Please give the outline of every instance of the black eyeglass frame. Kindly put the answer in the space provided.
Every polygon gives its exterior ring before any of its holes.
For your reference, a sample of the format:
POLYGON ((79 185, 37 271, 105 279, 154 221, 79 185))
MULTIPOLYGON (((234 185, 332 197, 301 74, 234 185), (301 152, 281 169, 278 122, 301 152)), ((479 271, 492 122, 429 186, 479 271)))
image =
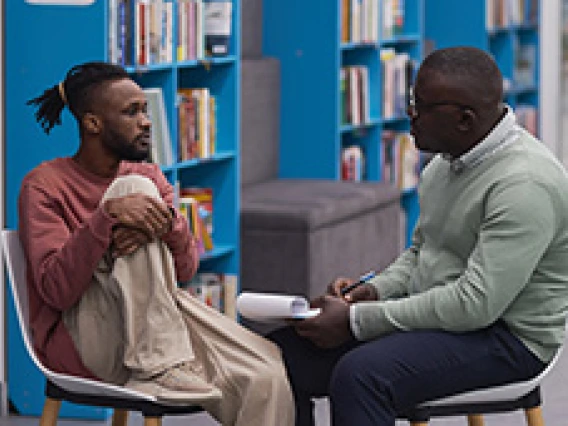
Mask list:
POLYGON ((410 85, 408 93, 408 101, 407 106, 410 111, 414 114, 419 115, 420 111, 425 111, 429 110, 438 106, 446 106, 446 105, 459 107, 464 110, 469 110, 475 113, 475 109, 468 105, 462 104, 458 102, 446 101, 427 103, 423 103, 417 104, 416 99, 414 93, 414 87, 410 85))

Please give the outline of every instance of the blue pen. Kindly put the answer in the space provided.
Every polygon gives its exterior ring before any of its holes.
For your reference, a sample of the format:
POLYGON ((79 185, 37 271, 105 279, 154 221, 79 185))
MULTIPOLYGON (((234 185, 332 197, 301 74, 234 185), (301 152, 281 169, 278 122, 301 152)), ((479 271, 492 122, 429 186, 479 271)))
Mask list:
POLYGON ((341 289, 340 292, 341 296, 344 296, 351 291, 357 287, 363 284, 366 284, 368 281, 376 276, 376 272, 375 271, 371 271, 359 277, 359 280, 341 289))

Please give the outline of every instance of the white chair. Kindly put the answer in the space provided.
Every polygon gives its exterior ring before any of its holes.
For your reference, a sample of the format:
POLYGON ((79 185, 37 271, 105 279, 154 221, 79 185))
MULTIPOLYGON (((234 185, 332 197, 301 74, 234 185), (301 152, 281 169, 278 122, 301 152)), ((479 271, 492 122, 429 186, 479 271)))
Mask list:
POLYGON ((467 415, 469 426, 484 426, 483 414, 514 411, 520 409, 524 410, 528 426, 544 426, 541 406, 540 385, 545 377, 549 374, 561 355, 562 348, 560 348, 545 369, 536 377, 526 381, 484 389, 476 390, 427 402, 420 405, 413 414, 407 416, 412 426, 427 426, 429 418, 463 415, 467 415))
POLYGON ((144 417, 144 426, 161 426, 162 416, 170 414, 187 414, 202 411, 201 407, 195 406, 173 406, 161 405, 155 397, 114 385, 54 372, 43 365, 35 355, 31 342, 28 318, 28 301, 26 275, 26 262, 17 231, 3 230, 1 234, 2 246, 8 272, 11 290, 24 343, 28 353, 34 363, 45 376, 47 380, 45 392, 46 400, 40 422, 40 426, 55 426, 62 400, 80 404, 101 407, 114 408, 112 426, 127 426, 128 411, 140 411, 144 417))

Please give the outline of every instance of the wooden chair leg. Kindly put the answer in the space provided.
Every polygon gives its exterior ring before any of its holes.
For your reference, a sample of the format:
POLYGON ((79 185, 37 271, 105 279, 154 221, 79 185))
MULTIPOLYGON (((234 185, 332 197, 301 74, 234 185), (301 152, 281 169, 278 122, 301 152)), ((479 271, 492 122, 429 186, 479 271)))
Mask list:
POLYGON ((160 417, 145 417, 144 420, 144 426, 162 426, 162 418, 160 417))
POLYGON ((128 418, 129 413, 128 410, 118 409, 114 409, 112 420, 112 426, 127 426, 128 418))
POLYGON ((526 409, 525 410, 525 414, 528 426, 544 426, 544 422, 542 412, 542 410, 540 406, 532 408, 526 409))
POLYGON ((483 415, 479 414, 471 414, 467 416, 468 418, 468 426, 484 426, 484 420, 483 415))
POLYGON ((56 426, 58 416, 62 401, 50 398, 46 398, 43 409, 39 424, 39 426, 56 426))

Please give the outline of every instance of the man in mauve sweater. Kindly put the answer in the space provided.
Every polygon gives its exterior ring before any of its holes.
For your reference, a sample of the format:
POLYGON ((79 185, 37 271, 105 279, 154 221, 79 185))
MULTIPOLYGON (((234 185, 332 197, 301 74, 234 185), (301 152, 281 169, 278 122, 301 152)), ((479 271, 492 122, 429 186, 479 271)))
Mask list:
POLYGON ((76 155, 44 162, 28 173, 23 181, 19 199, 19 234, 27 260, 30 319, 34 346, 40 361, 55 371, 109 382, 154 395, 166 403, 200 404, 224 425, 251 426, 281 425, 290 426, 294 423, 293 400, 278 348, 273 343, 248 331, 229 318, 208 307, 177 287, 177 283, 190 280, 198 268, 199 256, 186 220, 173 206, 173 189, 156 164, 146 163, 151 143, 146 99, 143 91, 120 66, 93 62, 72 67, 64 80, 28 103, 37 106, 36 117, 47 133, 60 121, 60 113, 66 105, 78 122, 81 142, 76 155))
POLYGON ((542 371, 565 341, 565 324, 568 307, 568 178, 565 170, 544 145, 517 124, 513 111, 503 103, 503 78, 493 59, 484 51, 466 46, 436 50, 425 58, 418 71, 408 109, 415 143, 420 150, 436 154, 422 173, 418 189, 420 214, 411 245, 394 263, 373 278, 351 290, 343 290, 354 281, 340 277, 329 286, 329 293, 313 303, 323 310, 319 316, 301 321, 293 328, 277 330, 271 337, 282 347, 296 401, 298 426, 313 426, 310 397, 330 395, 334 426, 394 426, 396 417, 408 415, 420 403, 472 390, 529 379, 542 371))

